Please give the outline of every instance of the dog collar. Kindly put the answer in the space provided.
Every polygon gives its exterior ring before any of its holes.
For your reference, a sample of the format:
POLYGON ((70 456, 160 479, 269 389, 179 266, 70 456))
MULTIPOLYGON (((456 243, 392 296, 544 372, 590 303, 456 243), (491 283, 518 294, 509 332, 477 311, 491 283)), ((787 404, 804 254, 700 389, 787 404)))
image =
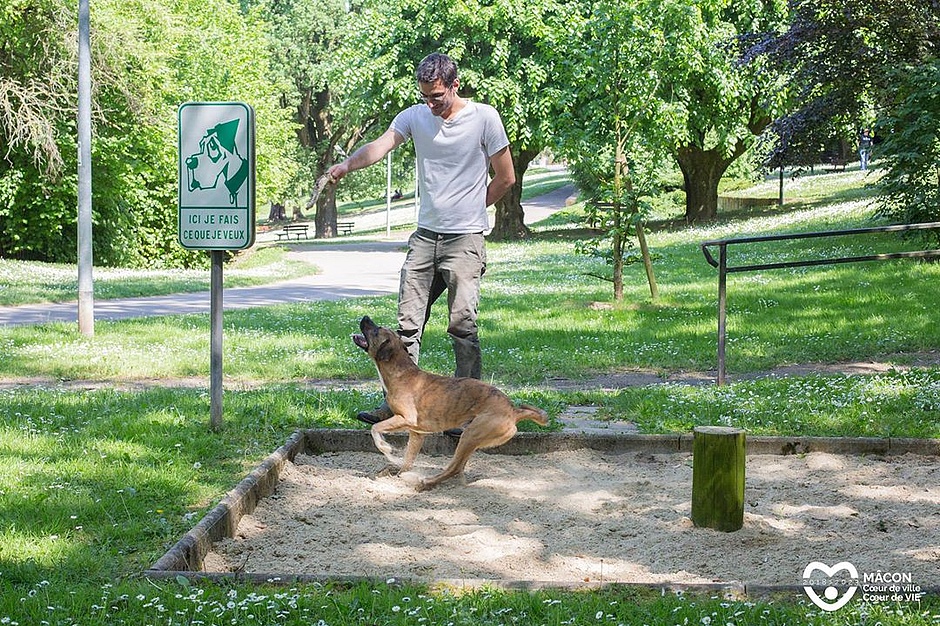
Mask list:
POLYGON ((230 194, 230 201, 232 204, 236 204, 237 194, 248 175, 248 170, 249 168, 247 160, 243 160, 241 165, 236 173, 232 177, 227 179, 224 183, 230 194))

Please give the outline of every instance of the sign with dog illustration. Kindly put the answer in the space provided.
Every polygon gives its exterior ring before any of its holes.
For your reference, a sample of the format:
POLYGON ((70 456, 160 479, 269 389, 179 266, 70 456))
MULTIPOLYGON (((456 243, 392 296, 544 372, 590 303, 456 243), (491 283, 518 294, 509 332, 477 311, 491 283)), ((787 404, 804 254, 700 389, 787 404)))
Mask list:
POLYGON ((185 249, 234 250, 248 248, 253 244, 255 235, 255 190, 254 111, 249 105, 242 103, 187 103, 180 106, 178 113, 179 135, 179 242, 185 249))

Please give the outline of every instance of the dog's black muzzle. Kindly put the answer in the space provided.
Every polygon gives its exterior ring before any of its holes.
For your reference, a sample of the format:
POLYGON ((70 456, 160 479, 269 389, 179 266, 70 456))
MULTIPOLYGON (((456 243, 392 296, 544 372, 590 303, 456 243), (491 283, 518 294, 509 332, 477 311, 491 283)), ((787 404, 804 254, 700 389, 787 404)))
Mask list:
POLYGON ((379 327, 368 316, 364 316, 361 320, 359 326, 362 334, 353 334, 352 339, 357 346, 364 350, 368 351, 369 343, 368 337, 372 335, 379 327))

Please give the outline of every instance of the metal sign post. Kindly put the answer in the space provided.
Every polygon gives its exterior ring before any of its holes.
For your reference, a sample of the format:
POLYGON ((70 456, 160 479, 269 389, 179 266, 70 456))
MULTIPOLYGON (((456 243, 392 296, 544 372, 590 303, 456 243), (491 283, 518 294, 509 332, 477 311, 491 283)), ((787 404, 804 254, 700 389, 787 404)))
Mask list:
POLYGON ((178 238, 181 245, 188 249, 209 250, 211 258, 210 331, 210 427, 216 431, 222 428, 222 392, 223 300, 222 296, 224 251, 244 249, 253 245, 255 236, 255 126, 253 109, 245 103, 187 103, 180 106, 178 114, 179 134, 179 195, 178 238))

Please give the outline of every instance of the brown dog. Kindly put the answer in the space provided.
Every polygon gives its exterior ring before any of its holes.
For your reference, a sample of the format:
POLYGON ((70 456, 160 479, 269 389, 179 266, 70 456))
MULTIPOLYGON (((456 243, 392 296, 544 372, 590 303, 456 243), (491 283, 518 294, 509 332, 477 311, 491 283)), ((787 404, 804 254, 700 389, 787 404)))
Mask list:
POLYGON ((410 470, 421 448, 426 435, 460 427, 464 429, 451 462, 439 475, 420 481, 419 492, 430 488, 454 476, 461 476, 468 459, 476 449, 499 446, 512 438, 517 431, 516 423, 526 418, 544 426, 548 424, 546 412, 528 405, 516 407, 506 395, 494 387, 477 379, 445 377, 423 371, 412 362, 400 337, 390 329, 378 326, 367 316, 360 321, 361 334, 352 335, 353 342, 368 353, 375 363, 393 416, 372 426, 371 433, 376 446, 392 464, 396 465, 392 447, 382 436, 386 432, 409 431, 407 447, 399 472, 410 470))

